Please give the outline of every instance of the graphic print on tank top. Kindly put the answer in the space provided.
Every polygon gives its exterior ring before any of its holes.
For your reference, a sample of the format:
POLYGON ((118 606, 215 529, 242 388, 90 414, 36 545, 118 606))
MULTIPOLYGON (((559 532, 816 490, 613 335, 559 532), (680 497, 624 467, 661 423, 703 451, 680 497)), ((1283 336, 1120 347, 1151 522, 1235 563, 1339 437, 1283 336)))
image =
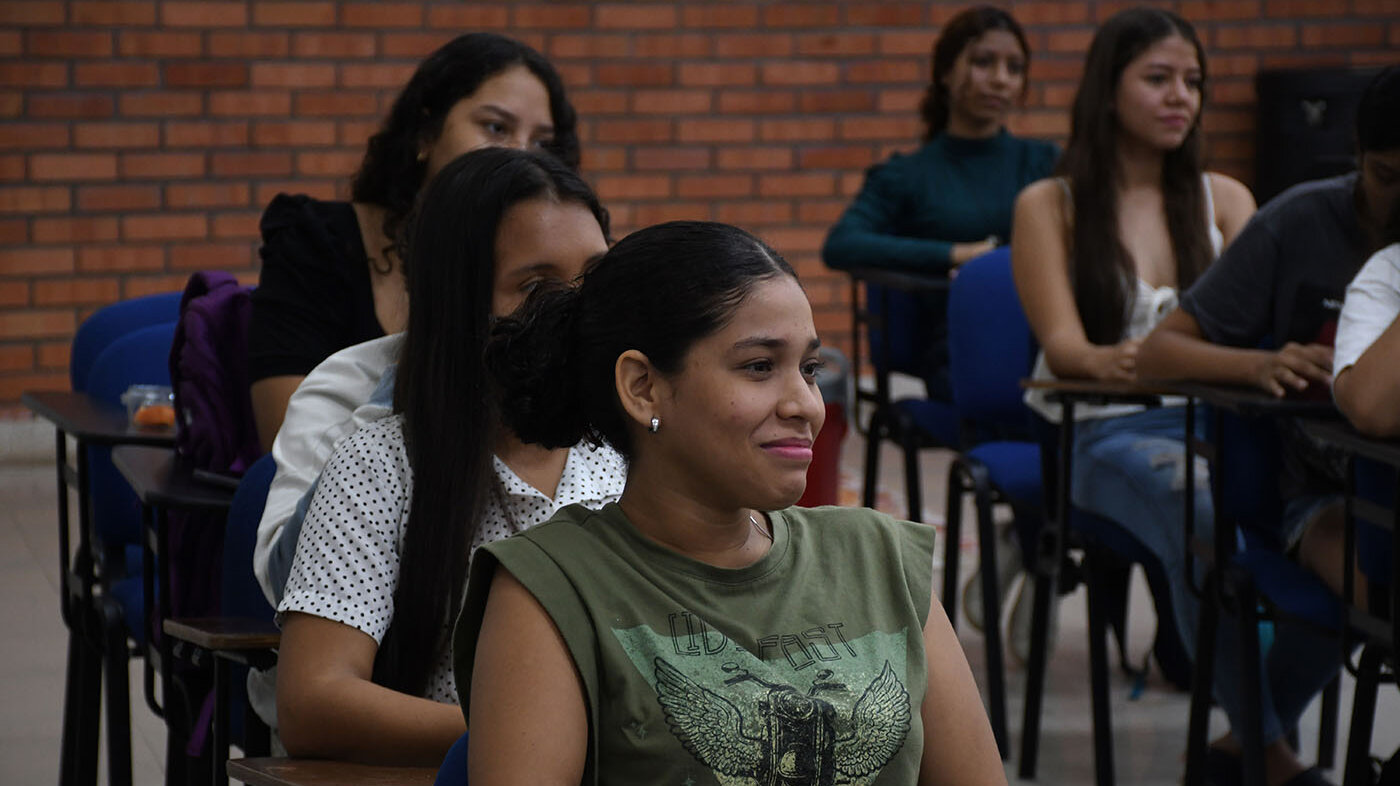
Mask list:
POLYGON ((769 635, 757 640, 757 655, 731 641, 689 611, 669 614, 670 635, 659 634, 646 625, 613 632, 632 663, 655 692, 664 725, 694 759, 710 771, 721 786, 832 786, 839 783, 860 786, 873 782, 903 746, 911 728, 911 696, 902 679, 906 673, 907 631, 892 633, 875 632, 847 641, 841 622, 809 627, 799 633, 769 635))

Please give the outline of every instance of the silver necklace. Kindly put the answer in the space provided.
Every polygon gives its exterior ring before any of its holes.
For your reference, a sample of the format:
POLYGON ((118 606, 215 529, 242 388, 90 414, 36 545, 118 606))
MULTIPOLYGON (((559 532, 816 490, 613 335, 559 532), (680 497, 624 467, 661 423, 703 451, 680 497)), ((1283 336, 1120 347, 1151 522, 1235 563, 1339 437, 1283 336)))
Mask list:
POLYGON ((767 530, 760 526, 758 522, 751 512, 748 517, 754 529, 761 535, 773 543, 773 535, 767 530))

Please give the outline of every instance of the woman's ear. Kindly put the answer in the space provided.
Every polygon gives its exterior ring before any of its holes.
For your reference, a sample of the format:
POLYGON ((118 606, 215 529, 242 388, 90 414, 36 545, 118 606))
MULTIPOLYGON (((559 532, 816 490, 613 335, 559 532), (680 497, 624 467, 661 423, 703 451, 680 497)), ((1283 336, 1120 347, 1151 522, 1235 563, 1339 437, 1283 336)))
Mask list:
POLYGON ((641 427, 647 427, 653 417, 660 417, 660 400, 664 381, 644 353, 637 350, 627 350, 619 356, 615 364, 615 385, 620 403, 628 418, 641 427))

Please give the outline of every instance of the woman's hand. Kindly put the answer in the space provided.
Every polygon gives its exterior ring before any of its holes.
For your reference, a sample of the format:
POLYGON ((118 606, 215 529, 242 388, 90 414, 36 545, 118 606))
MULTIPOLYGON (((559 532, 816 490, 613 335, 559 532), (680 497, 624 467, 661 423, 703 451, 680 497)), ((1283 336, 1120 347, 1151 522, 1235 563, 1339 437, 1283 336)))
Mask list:
POLYGON ((1301 344, 1290 342, 1277 351, 1263 354, 1253 370, 1251 377, 1256 385, 1277 397, 1283 397, 1289 389, 1301 391, 1307 388, 1312 381, 1330 386, 1332 381, 1333 349, 1321 344, 1301 344))
POLYGON ((990 236, 982 241, 970 243, 954 243, 950 255, 952 264, 954 268, 995 249, 998 245, 998 237, 990 236))
POLYGON ((1137 378, 1136 361, 1139 348, 1142 342, 1141 338, 1125 340, 1113 345, 1096 347, 1090 366, 1092 376, 1096 379, 1108 381, 1135 382, 1137 378))

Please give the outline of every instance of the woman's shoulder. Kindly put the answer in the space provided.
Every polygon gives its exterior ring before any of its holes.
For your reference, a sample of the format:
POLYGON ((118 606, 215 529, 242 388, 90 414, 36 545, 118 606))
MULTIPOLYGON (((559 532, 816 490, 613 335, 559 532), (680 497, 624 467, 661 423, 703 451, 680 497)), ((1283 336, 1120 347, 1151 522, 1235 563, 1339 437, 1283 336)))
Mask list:
POLYGON ((1255 207, 1255 201, 1251 191, 1243 183, 1231 176, 1220 172, 1211 171, 1204 173, 1211 192, 1211 196, 1218 211, 1222 209, 1246 209, 1252 212, 1255 207))
POLYGON ((812 531, 823 539, 832 538, 848 542, 875 542, 906 543, 920 549, 932 549, 936 531, 930 526, 898 519, 870 508, 831 506, 809 508, 793 506, 780 512, 790 527, 797 531, 812 531))
POLYGON ((1027 185, 1017 194, 1016 203, 1019 208, 1032 208, 1038 211, 1052 211, 1057 214, 1062 211, 1069 192, 1068 181, 1060 177, 1045 177, 1027 185))

